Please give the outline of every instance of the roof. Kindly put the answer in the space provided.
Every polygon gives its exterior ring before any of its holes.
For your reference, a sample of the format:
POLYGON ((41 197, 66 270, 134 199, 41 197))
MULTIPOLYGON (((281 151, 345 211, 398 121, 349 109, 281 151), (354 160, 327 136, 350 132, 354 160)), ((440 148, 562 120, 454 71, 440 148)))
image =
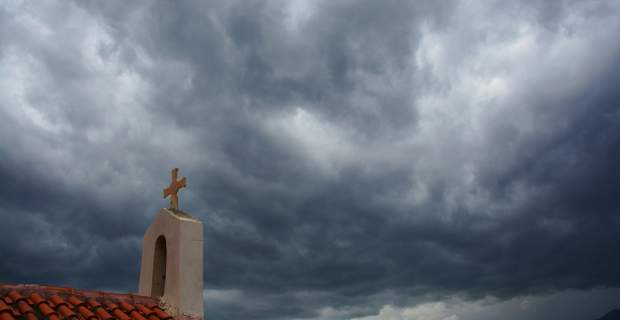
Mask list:
POLYGON ((98 291, 79 290, 71 288, 33 285, 6 285, 0 284, 0 320, 131 320, 170 320, 174 318, 164 311, 159 299, 151 297, 131 294, 121 294, 98 291))

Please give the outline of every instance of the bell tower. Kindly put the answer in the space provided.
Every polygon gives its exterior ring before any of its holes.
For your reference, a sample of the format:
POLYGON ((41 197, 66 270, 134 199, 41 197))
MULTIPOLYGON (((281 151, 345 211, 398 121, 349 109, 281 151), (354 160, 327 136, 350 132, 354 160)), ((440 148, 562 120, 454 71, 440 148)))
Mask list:
POLYGON ((170 187, 164 189, 164 195, 173 195, 170 208, 162 209, 148 228, 144 235, 139 287, 139 294, 149 296, 160 297, 169 311, 175 315, 182 315, 187 317, 204 319, 203 300, 203 227, 202 222, 176 208, 178 204, 177 190, 185 186, 186 177, 182 179, 182 184, 176 181, 176 167, 172 172, 173 180, 170 187))

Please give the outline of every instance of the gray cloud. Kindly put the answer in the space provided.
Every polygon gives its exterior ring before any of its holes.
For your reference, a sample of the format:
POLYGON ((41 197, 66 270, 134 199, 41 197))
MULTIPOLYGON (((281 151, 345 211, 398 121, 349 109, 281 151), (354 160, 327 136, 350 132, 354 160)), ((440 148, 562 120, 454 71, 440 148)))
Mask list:
POLYGON ((2 282, 32 282, 127 291, 136 291, 142 233, 163 201, 159 198, 170 168, 177 165, 190 180, 180 205, 205 221, 207 312, 213 319, 355 318, 376 314, 387 306, 407 306, 457 295, 466 300, 494 296, 500 299, 574 289, 618 287, 620 208, 618 165, 620 128, 617 89, 620 61, 615 38, 620 28, 619 7, 612 2, 495 2, 468 4, 449 1, 407 2, 312 2, 294 1, 205 3, 139 2, 45 2, 37 6, 10 2, 0 7, 0 117, 0 214, 5 222, 0 228, 4 241, 0 242, 2 282))

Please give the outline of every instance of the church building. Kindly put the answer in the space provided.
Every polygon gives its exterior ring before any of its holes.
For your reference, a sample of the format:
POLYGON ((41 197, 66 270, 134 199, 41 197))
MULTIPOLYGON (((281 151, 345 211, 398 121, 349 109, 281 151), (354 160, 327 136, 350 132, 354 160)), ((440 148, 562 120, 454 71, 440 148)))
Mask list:
POLYGON ((60 287, 25 284, 0 284, 0 320, 185 320, 204 320, 203 299, 203 223, 178 209, 177 191, 186 186, 186 177, 177 180, 178 168, 171 171, 172 179, 170 186, 163 191, 164 198, 170 197, 170 207, 161 210, 147 229, 144 235, 139 282, 139 292, 123 294, 108 292, 60 287))

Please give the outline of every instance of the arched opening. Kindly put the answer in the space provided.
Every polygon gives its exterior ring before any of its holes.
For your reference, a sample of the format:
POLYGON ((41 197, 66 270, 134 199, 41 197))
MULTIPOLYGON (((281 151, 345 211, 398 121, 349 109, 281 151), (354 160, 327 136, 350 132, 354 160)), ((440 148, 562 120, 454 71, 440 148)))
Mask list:
POLYGON ((155 246, 154 258, 153 267, 153 274, 152 283, 151 296, 156 297, 160 297, 164 295, 166 274, 166 242, 165 237, 162 235, 157 238, 155 246))

